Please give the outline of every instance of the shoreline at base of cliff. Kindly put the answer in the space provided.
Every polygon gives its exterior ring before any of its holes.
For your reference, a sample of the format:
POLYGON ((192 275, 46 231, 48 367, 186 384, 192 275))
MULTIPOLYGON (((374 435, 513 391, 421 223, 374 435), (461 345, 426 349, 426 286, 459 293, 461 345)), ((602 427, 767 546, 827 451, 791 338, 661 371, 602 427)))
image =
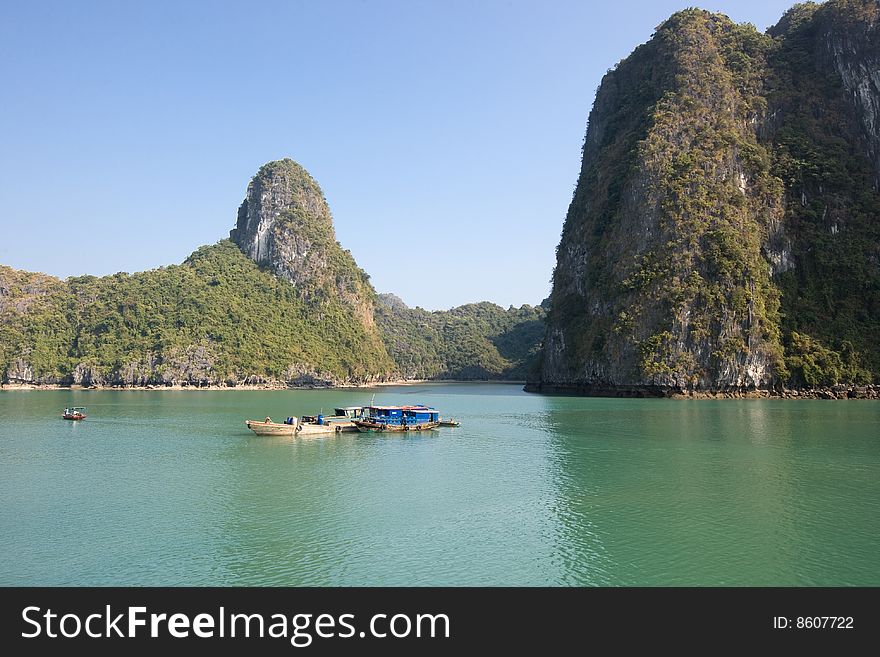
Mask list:
POLYGON ((692 390, 642 386, 615 386, 538 384, 531 382, 523 386, 526 392, 541 394, 615 398, 642 398, 689 399, 820 399, 825 400, 848 399, 864 399, 875 400, 880 399, 880 385, 865 385, 841 384, 830 387, 799 389, 739 389, 717 390, 692 390))

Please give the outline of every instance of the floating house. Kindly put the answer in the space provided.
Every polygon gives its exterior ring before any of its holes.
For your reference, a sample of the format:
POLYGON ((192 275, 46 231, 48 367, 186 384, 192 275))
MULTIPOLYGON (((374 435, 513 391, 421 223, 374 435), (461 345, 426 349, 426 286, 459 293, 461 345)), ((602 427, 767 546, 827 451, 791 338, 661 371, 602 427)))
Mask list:
POLYGON ((374 431, 419 431, 433 428, 439 425, 440 420, 439 413, 436 409, 422 405, 414 405, 412 406, 368 406, 363 408, 362 417, 353 421, 358 430, 363 432, 374 431))

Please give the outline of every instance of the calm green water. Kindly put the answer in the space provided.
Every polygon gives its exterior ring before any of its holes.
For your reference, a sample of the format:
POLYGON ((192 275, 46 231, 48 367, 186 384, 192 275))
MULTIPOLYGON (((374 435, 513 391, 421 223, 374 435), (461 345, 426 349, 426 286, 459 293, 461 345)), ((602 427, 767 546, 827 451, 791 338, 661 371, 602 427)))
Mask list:
POLYGON ((156 391, 0 392, 0 585, 880 585, 880 403, 865 401, 685 401, 587 399, 524 394, 516 385, 442 384, 369 390, 193 392, 156 391), (427 403, 462 421, 462 427, 403 437, 353 434, 308 439, 255 437, 243 426, 243 419, 308 414, 338 406, 368 403, 373 392, 377 403, 427 403), (87 405, 90 417, 83 423, 64 422, 58 413, 67 404, 87 405))

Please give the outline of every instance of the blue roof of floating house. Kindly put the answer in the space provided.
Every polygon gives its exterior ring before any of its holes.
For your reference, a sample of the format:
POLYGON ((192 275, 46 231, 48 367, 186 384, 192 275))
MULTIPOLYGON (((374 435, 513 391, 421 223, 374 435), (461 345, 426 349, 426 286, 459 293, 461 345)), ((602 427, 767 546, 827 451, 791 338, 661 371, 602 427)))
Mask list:
POLYGON ((396 422, 400 419, 415 416, 416 420, 423 420, 430 421, 437 420, 439 416, 438 411, 434 408, 421 405, 412 405, 410 406, 373 406, 365 407, 369 410, 370 415, 377 416, 396 422))
POLYGON ((424 405, 419 404, 417 405, 396 406, 378 405, 369 406, 369 408, 379 409, 383 409, 406 410, 435 410, 431 407, 428 407, 424 405))

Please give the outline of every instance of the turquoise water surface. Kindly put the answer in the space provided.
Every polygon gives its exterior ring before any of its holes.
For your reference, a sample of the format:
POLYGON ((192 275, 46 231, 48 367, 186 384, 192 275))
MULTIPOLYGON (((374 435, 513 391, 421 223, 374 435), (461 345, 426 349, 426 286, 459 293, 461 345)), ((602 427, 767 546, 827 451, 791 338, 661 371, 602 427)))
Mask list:
POLYGON ((880 585, 880 403, 869 401, 711 400, 632 400, 539 396, 506 384, 436 384, 366 389, 278 391, 0 391, 0 585, 880 585), (319 438, 266 438, 252 435, 243 420, 329 412, 334 406, 367 404, 375 393, 375 403, 426 403, 463 422, 461 427, 413 435, 342 434, 319 438), (72 404, 88 406, 89 418, 79 424, 60 420, 60 409, 72 404))

